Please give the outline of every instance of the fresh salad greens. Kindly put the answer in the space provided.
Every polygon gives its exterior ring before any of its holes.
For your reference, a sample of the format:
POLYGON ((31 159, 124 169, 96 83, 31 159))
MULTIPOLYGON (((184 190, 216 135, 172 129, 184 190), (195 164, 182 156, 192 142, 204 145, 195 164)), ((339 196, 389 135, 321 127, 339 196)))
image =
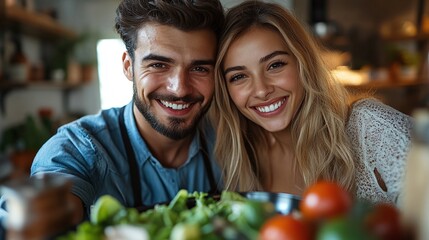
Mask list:
POLYGON ((276 213, 273 204, 269 202, 263 202, 247 199, 238 193, 227 191, 222 192, 220 199, 215 199, 206 193, 199 192, 189 193, 185 190, 180 190, 172 201, 167 205, 157 205, 152 209, 139 213, 136 209, 123 207, 116 199, 106 195, 98 199, 91 213, 90 220, 80 224, 76 230, 58 238, 58 240, 90 240, 120 239, 163 240, 167 239, 182 240, 195 240, 202 239, 206 240, 225 239, 237 240, 246 239, 257 239, 260 226, 268 219, 276 213))

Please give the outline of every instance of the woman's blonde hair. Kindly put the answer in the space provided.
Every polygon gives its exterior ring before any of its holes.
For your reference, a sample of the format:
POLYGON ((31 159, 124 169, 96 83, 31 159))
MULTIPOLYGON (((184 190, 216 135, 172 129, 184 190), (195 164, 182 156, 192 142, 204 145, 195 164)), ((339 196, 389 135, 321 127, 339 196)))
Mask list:
POLYGON ((278 32, 282 36, 292 55, 296 58, 299 75, 305 94, 301 107, 291 124, 292 140, 294 145, 297 168, 302 174, 307 186, 320 179, 333 180, 338 182, 348 189, 353 188, 355 166, 353 160, 353 154, 346 133, 345 125, 349 109, 347 90, 341 85, 335 82, 320 54, 321 47, 306 28, 286 9, 276 4, 250 0, 230 9, 227 13, 224 31, 221 37, 215 71, 215 92, 211 115, 217 130, 217 139, 215 149, 216 156, 224 172, 225 188, 232 190, 242 191, 261 190, 261 185, 258 161, 269 161, 269 159, 257 159, 270 149, 264 129, 250 121, 239 112, 229 96, 223 72, 223 61, 229 47, 234 40, 253 26, 268 28, 278 32))

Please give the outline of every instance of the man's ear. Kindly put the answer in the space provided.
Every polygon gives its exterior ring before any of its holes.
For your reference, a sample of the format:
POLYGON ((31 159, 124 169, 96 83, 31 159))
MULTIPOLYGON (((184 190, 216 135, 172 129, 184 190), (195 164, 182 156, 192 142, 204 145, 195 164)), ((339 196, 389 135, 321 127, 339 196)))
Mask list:
POLYGON ((124 75, 129 79, 127 80, 133 81, 133 64, 132 60, 127 51, 125 51, 122 56, 123 69, 124 75))

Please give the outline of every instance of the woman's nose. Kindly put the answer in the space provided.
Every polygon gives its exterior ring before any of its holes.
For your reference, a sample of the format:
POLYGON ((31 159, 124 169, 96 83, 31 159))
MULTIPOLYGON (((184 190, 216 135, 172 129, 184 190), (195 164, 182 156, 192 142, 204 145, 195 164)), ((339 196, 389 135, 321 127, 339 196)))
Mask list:
POLYGON ((270 84, 268 80, 262 77, 257 78, 254 83, 255 93, 256 97, 263 99, 267 99, 269 96, 274 90, 274 88, 272 84, 270 84))

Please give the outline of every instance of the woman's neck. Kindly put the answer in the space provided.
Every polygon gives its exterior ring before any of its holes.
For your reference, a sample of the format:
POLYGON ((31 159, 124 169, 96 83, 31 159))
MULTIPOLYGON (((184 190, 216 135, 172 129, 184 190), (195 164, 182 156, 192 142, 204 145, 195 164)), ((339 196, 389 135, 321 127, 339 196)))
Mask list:
POLYGON ((294 194, 301 195, 304 185, 302 174, 299 170, 295 157, 294 144, 293 144, 290 131, 285 130, 281 132, 271 133, 267 135, 269 143, 268 148, 265 152, 265 156, 259 156, 262 173, 262 182, 264 190, 272 192, 284 192, 294 194))
POLYGON ((269 148, 273 148, 280 147, 281 149, 285 149, 285 151, 288 151, 293 152, 293 148, 291 130, 290 132, 289 128, 282 131, 276 132, 267 132, 266 135, 269 142, 269 148))

